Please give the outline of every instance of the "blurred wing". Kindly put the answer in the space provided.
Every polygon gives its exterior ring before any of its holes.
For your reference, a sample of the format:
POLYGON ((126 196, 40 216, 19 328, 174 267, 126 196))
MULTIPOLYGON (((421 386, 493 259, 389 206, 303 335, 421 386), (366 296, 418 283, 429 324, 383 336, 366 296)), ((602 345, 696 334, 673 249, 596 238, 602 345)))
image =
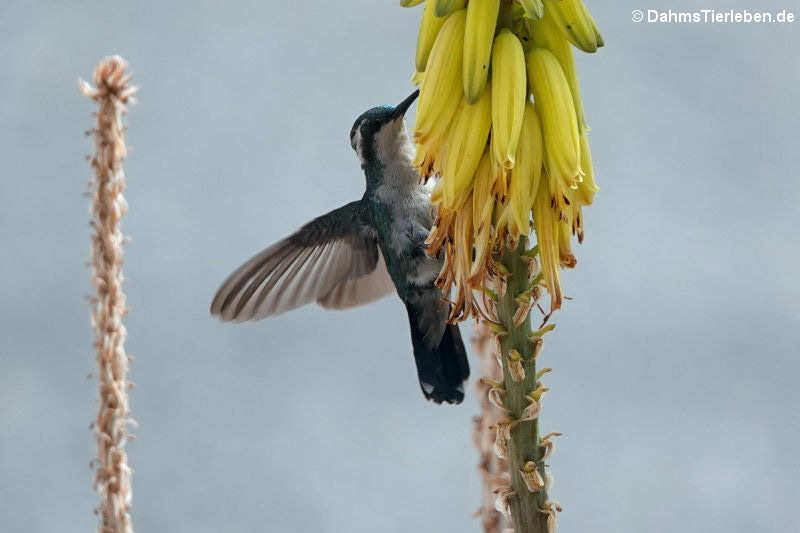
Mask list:
POLYGON ((223 283, 215 295, 210 308, 211 313, 225 321, 242 321, 258 319, 276 315, 314 301, 336 301, 339 294, 342 302, 360 303, 358 299, 376 294, 361 288, 361 283, 347 284, 349 280, 368 279, 378 266, 379 255, 376 232, 369 223, 367 214, 360 202, 353 202, 318 218, 307 224, 295 233, 257 254, 232 273, 223 283))
POLYGON ((394 286, 382 255, 380 253, 377 264, 372 272, 358 278, 350 279, 341 282, 326 295, 317 301, 325 309, 343 309, 368 303, 383 297, 394 291, 394 286))

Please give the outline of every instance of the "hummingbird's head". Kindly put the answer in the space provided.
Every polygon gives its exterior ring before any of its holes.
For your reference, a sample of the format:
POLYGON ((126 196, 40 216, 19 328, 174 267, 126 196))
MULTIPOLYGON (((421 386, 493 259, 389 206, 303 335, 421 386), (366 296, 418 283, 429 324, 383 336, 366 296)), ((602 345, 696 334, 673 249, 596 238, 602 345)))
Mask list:
POLYGON ((365 171, 381 169, 397 163, 404 158, 410 162, 410 144, 404 124, 404 115, 419 94, 417 90, 396 106, 379 106, 368 110, 357 118, 350 131, 350 144, 358 156, 362 167, 365 171))

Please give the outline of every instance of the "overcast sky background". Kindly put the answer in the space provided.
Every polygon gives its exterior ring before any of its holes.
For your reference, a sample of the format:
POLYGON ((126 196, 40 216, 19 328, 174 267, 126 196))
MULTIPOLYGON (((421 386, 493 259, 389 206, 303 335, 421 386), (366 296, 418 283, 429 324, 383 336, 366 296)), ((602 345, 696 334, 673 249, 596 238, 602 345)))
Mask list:
MULTIPOLYGON (((354 118, 373 105, 399 102, 408 93, 420 8, 401 9, 395 0, 322 2, 55 2, 2 1, 0 12, 0 529, 9 532, 92 532, 91 431, 96 398, 88 312, 88 219, 86 189, 92 104, 77 93, 77 77, 89 79, 99 58, 115 52, 129 59, 141 99, 129 115, 128 203, 123 230, 134 238, 126 253, 128 350, 134 356, 132 410, 140 425, 129 451, 134 474, 134 524, 139 532, 291 531, 296 532, 476 532, 480 487, 471 435, 475 395, 458 407, 425 403, 417 384, 404 308, 395 298, 339 314, 311 306, 258 324, 224 325, 208 317, 208 303, 219 282, 243 260, 308 220, 360 196, 365 185, 347 136, 354 118)), ((800 487, 799 295, 798 280, 800 74, 796 55, 800 25, 660 25, 631 22, 631 10, 656 7, 636 1, 590 1, 607 46, 594 55, 576 55, 601 193, 585 212, 587 239, 577 250, 579 267, 563 276, 569 300, 557 316, 540 361, 554 368, 542 416, 543 429, 564 432, 551 463, 555 480, 551 496, 562 504, 561 532, 781 532, 797 530, 796 500, 800 487)), ((681 1, 672 9, 800 9, 799 2, 681 1)))

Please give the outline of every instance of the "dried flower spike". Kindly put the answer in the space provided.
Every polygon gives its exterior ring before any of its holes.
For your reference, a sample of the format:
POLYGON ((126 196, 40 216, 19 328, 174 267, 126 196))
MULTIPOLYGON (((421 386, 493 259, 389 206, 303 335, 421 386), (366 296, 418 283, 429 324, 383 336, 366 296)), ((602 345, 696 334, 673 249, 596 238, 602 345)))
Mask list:
POLYGON ((131 438, 127 428, 131 423, 127 393, 130 384, 127 380, 128 360, 124 348, 126 332, 122 319, 126 311, 125 295, 122 290, 123 236, 120 229, 120 220, 128 208, 122 193, 126 183, 122 164, 126 154, 122 116, 136 89, 129 86, 130 75, 126 73, 127 63, 116 55, 100 62, 94 73, 94 88, 84 81, 79 82, 81 92, 98 103, 97 124, 93 130, 95 150, 91 163, 95 176, 91 183, 92 201, 92 247, 91 278, 96 294, 91 300, 91 322, 95 331, 94 343, 99 384, 99 406, 94 428, 98 456, 93 462, 95 470, 94 485, 101 499, 97 512, 100 518, 99 531, 103 533, 129 533, 133 532, 130 514, 131 498, 130 471, 124 443, 131 438))
POLYGON ((481 504, 477 513, 480 517, 484 533, 500 533, 510 525, 508 519, 495 509, 496 497, 496 490, 511 484, 507 460, 497 457, 494 450, 495 432, 490 428, 507 418, 507 410, 503 402, 504 387, 502 381, 501 369, 495 362, 495 356, 500 354, 494 350, 493 336, 486 326, 478 323, 472 341, 473 351, 478 357, 481 375, 486 376, 477 382, 476 387, 480 410, 479 415, 474 418, 474 440, 479 453, 479 470, 483 483, 483 495, 481 504))

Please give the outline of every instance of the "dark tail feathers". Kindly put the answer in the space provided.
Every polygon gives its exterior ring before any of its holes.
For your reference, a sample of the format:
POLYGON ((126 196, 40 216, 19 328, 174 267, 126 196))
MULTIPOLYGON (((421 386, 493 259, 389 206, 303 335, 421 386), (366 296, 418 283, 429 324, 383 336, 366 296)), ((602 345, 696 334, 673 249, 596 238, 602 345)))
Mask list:
POLYGON ((464 398, 464 382, 469 376, 469 365, 465 349, 458 326, 454 324, 445 325, 445 331, 438 347, 431 349, 427 347, 423 339, 424 333, 418 326, 410 308, 409 313, 412 340, 419 381, 424 395, 428 399, 440 404, 446 402, 453 404, 460 404, 464 398))

